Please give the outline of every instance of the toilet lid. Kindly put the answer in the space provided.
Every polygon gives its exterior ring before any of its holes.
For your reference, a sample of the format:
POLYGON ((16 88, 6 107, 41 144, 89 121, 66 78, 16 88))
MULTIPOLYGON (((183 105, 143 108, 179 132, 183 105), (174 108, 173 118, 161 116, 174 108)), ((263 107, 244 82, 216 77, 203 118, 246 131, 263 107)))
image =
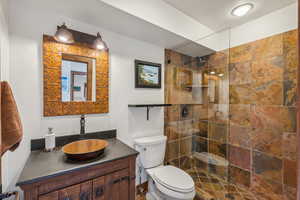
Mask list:
POLYGON ((166 166, 158 169, 154 171, 153 177, 156 182, 174 191, 183 192, 190 192, 194 190, 194 182, 190 175, 178 168, 171 166, 166 166))

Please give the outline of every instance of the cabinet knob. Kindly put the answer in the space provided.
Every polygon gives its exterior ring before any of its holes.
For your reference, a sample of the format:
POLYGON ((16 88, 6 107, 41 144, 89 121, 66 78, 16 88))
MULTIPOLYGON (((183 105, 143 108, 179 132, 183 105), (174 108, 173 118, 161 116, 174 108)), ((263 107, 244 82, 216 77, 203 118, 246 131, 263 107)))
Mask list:
POLYGON ((104 188, 102 187, 98 187, 95 192, 95 196, 97 197, 101 197, 102 196, 104 192, 104 188))

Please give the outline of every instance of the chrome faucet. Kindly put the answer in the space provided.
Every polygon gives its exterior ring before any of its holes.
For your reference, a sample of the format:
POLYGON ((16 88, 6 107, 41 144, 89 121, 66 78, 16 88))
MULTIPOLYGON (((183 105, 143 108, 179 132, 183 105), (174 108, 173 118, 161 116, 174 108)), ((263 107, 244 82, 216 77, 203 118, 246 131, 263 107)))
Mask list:
POLYGON ((84 135, 85 133, 85 115, 81 115, 80 120, 80 135, 84 135))

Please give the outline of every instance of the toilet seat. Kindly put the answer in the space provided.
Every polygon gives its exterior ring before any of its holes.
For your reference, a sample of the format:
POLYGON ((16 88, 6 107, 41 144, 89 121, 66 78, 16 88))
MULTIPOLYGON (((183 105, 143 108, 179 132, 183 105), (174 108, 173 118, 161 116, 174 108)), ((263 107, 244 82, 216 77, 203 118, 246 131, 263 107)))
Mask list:
POLYGON ((167 196, 162 199, 183 200, 191 200, 194 198, 195 194, 195 187, 193 179, 191 178, 189 174, 188 174, 182 170, 176 167, 170 166, 158 166, 158 167, 147 169, 147 173, 151 176, 152 181, 150 181, 155 183, 155 186, 150 187, 150 192, 155 191, 155 187, 156 188, 158 192, 155 193, 158 194, 160 193, 167 196))
POLYGON ((194 191, 194 182, 190 175, 185 172, 182 170, 173 166, 163 166, 165 167, 160 167, 153 171, 153 175, 152 175, 155 182, 160 185, 176 192, 187 193, 194 191))

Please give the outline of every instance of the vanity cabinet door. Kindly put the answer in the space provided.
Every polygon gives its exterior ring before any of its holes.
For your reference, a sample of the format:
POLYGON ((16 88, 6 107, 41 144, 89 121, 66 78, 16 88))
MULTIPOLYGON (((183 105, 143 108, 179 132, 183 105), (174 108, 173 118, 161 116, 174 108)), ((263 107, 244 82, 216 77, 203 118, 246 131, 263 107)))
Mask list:
POLYGON ((107 189, 105 186, 105 176, 104 176, 93 180, 93 200, 105 200, 105 193, 107 189))
POLYGON ((127 169, 125 170, 123 170, 119 172, 120 178, 120 183, 119 187, 120 197, 119 199, 125 200, 129 200, 129 182, 130 178, 129 177, 129 173, 127 169))
POLYGON ((88 181, 80 184, 65 188, 66 189, 59 190, 59 200, 92 200, 92 181, 88 181))
POLYGON ((42 194, 39 198, 39 200, 58 200, 58 191, 57 191, 43 195, 42 194))
POLYGON ((59 190, 59 199, 57 200, 80 200, 80 184, 77 185, 75 185, 70 187, 64 188, 66 189, 59 190))
POLYGON ((91 200, 93 199, 92 194, 92 181, 87 181, 89 182, 86 182, 76 185, 65 188, 58 191, 53 192, 43 195, 42 194, 39 198, 39 200, 91 200))
POLYGON ((107 190, 106 188, 105 196, 104 200, 129 200, 129 173, 128 169, 123 169, 125 170, 118 171, 106 176, 105 179, 105 183, 107 190))
POLYGON ((79 199, 82 200, 92 200, 93 198, 93 192, 92 194, 93 188, 93 181, 87 181, 89 182, 85 182, 81 184, 80 185, 80 194, 79 199))

